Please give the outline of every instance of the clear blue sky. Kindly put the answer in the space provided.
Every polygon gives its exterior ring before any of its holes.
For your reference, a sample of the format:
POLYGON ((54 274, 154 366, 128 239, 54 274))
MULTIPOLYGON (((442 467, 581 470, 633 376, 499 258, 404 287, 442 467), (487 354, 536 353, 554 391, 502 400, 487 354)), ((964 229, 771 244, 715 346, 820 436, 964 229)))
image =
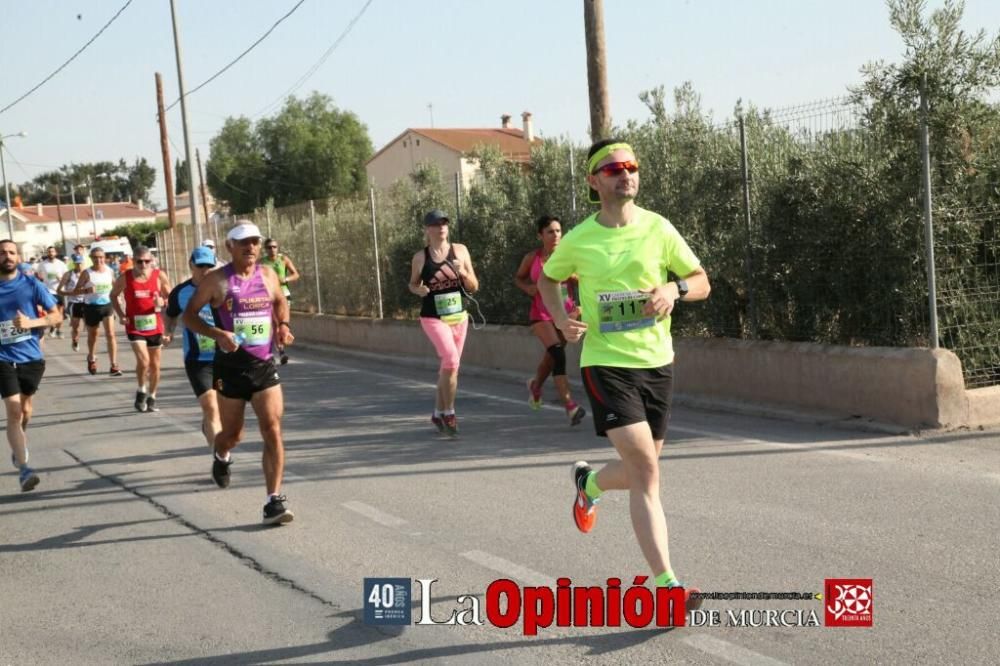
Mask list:
MULTIPOLYGON (((296 94, 321 91, 365 122, 376 150, 406 127, 429 127, 431 102, 435 127, 498 126, 501 113, 533 112, 536 132, 586 141, 589 118, 581 0, 432 0, 375 0, 347 38, 296 94)), ((764 107, 782 107, 840 95, 860 80, 859 68, 868 61, 901 59, 903 44, 889 26, 885 4, 876 0, 604 0, 609 84, 614 123, 647 117, 638 93, 661 84, 671 89, 690 80, 716 118, 728 115, 739 97, 764 107)), ((3 135, 27 130, 29 137, 8 139, 7 176, 14 183, 67 163, 146 157, 159 173, 152 200, 164 205, 153 72, 162 72, 169 104, 178 94, 168 0, 136 0, 88 50, 46 85, 0 117, 3 135)), ((207 159, 209 142, 227 116, 256 116, 277 100, 319 59, 363 6, 366 0, 308 0, 270 36, 223 76, 188 99, 193 142, 207 159)), ((5 25, 0 53, 0 109, 41 80, 82 45, 124 4, 124 0, 1 0, 5 25)), ((296 0, 177 0, 187 88, 192 89, 245 49, 295 4, 296 0)), ((1000 25, 1000 1, 967 0, 965 24, 970 32, 983 28, 993 36, 1000 25)), ((174 144, 183 147, 179 106, 168 114, 174 144)))

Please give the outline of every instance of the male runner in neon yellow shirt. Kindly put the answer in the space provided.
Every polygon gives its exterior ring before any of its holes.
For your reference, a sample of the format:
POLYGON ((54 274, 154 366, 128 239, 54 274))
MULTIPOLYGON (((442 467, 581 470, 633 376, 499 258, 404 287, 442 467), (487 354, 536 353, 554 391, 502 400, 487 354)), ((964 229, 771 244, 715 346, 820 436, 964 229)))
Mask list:
MULTIPOLYGON (((588 154, 588 178, 592 200, 602 206, 565 236, 545 264, 537 286, 556 325, 570 342, 579 341, 586 331, 581 358, 582 376, 591 403, 596 433, 609 438, 621 458, 594 472, 586 462, 580 461, 571 468, 575 486, 574 519, 581 532, 590 532, 596 520, 596 502, 606 490, 629 490, 633 529, 658 586, 683 586, 674 575, 669 558, 667 525, 660 499, 659 458, 666 433, 671 401, 673 352, 670 331, 670 314, 678 301, 704 300, 710 292, 709 280, 697 257, 668 220, 633 203, 639 186, 638 161, 631 147, 618 139, 595 142, 588 154), (561 305, 560 283, 572 275, 577 275, 582 313, 580 320, 569 319, 561 305)), ((700 606, 700 599, 690 599, 688 610, 700 606)))

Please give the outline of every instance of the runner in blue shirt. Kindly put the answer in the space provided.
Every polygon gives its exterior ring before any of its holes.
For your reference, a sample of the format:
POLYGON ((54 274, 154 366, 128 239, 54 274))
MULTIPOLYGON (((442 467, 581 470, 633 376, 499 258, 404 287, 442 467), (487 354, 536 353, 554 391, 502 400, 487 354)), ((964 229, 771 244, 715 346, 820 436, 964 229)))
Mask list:
POLYGON ((38 336, 31 330, 55 326, 62 322, 62 316, 53 297, 42 282, 20 272, 17 244, 9 240, 1 240, 0 245, 0 392, 5 406, 7 421, 6 434, 12 453, 12 462, 19 473, 19 483, 22 491, 30 491, 39 484, 39 477, 28 465, 28 452, 25 430, 32 414, 32 397, 36 392, 44 372, 45 366, 38 336), (47 313, 41 317, 35 317, 40 306, 47 313))
MULTIPOLYGON (((200 403, 203 415, 202 431, 209 446, 214 448, 215 436, 222 430, 216 393, 213 384, 213 368, 216 346, 213 338, 196 334, 185 327, 183 339, 183 350, 185 370, 192 388, 200 403)), ((202 246, 194 249, 189 262, 192 277, 178 285, 170 292, 165 313, 165 330, 172 336, 178 320, 202 280, 216 265, 216 256, 211 247, 202 246)), ((199 312, 200 318, 210 326, 216 325, 210 304, 206 304, 199 312)))

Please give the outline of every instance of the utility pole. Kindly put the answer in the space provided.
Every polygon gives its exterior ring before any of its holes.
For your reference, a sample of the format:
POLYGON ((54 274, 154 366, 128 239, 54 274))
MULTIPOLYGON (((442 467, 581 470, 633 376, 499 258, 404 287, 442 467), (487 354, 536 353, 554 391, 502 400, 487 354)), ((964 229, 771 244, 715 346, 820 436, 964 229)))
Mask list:
POLYGON ((207 203, 206 188, 204 174, 200 157, 200 150, 196 148, 195 152, 199 176, 199 188, 206 225, 208 224, 209 219, 209 215, 207 203))
POLYGON ((587 58, 588 86, 590 106, 591 137, 595 142, 608 137, 610 130, 610 105, 607 87, 605 41, 603 15, 603 0, 583 0, 584 7, 585 35, 587 58))
POLYGON ((173 173, 170 158, 168 138, 164 106, 162 79, 161 74, 156 72, 155 79, 162 159, 163 159, 169 226, 172 230, 176 225, 176 211, 174 194, 173 173))
POLYGON ((66 241, 63 217, 61 211, 61 203, 60 188, 58 183, 54 184, 57 208, 57 215, 60 229, 62 245, 62 250, 59 254, 64 254, 66 249, 66 241))
POLYGON ((76 242, 78 245, 80 242, 79 219, 78 217, 77 206, 75 198, 75 185, 72 179, 70 180, 71 200, 73 208, 73 212, 75 232, 76 242))
POLYGON ((96 221, 96 213, 94 197, 92 187, 92 182, 89 174, 87 178, 88 196, 91 210, 92 222, 93 240, 97 241, 98 235, 96 221))
POLYGON ((188 165, 189 179, 189 192, 190 214, 196 245, 201 245, 202 240, 201 231, 198 221, 197 199, 194 185, 195 181, 194 162, 192 158, 192 149, 186 105, 186 90, 184 84, 182 65, 182 59, 177 18, 175 7, 175 0, 170 0, 172 22, 177 68, 183 131, 185 146, 185 156, 188 165))

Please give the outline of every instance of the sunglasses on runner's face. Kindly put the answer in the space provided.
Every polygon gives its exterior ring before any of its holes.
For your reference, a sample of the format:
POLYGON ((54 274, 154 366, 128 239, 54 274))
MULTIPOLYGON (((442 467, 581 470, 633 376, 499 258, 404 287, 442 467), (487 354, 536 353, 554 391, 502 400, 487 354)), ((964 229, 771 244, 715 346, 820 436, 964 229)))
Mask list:
POLYGON ((137 259, 136 258, 135 263, 142 264, 148 264, 152 263, 152 259, 137 259))
POLYGON ((598 168, 595 172, 611 177, 615 177, 619 176, 626 171, 631 174, 638 172, 639 167, 637 163, 633 161, 626 161, 624 162, 618 162, 608 163, 598 168))
POLYGON ((276 245, 268 245, 267 244, 266 249, 276 249, 279 247, 276 245))

